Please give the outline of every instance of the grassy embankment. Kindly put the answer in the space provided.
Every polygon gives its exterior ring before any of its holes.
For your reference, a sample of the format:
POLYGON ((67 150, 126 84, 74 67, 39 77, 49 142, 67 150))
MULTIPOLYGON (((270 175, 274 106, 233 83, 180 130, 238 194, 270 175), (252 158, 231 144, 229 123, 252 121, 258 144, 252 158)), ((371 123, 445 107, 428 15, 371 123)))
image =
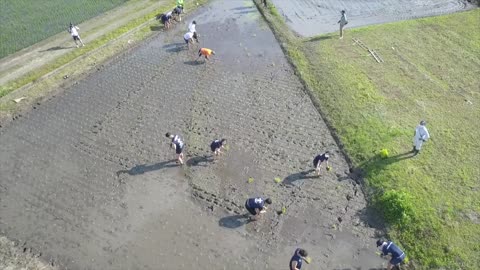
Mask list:
POLYGON ((478 269, 480 264, 480 143, 478 139, 480 135, 480 30, 480 10, 347 30, 344 40, 339 40, 337 33, 324 35, 307 39, 298 38, 288 31, 283 19, 271 4, 264 14, 293 65, 311 93, 322 113, 335 131, 354 167, 362 169, 370 205, 383 213, 387 226, 388 236, 402 246, 416 266, 422 269, 478 269), (410 154, 414 129, 421 119, 426 119, 432 138, 425 144, 421 155, 412 158, 410 154), (378 64, 367 51, 354 44, 352 37, 357 38, 379 53, 385 62, 378 64), (381 158, 379 153, 381 149, 389 149, 389 158, 381 158))
MULTIPOLYGON (((37 84, 31 96, 29 96, 32 100, 42 95, 42 93, 57 86, 62 80, 63 74, 68 74, 77 73, 92 68, 90 63, 94 62, 98 64, 125 49, 127 45, 123 44, 112 44, 119 38, 133 31, 132 38, 133 43, 140 41, 152 35, 159 27, 151 27, 160 23, 152 19, 157 15, 169 11, 172 7, 172 3, 168 2, 153 10, 144 16, 131 21, 108 33, 99 38, 89 42, 87 46, 72 51, 55 59, 54 61, 47 63, 42 67, 4 85, 0 86, 0 98, 30 83, 35 82, 42 78, 42 84, 37 84), (47 78, 42 77, 54 71, 62 68, 62 74, 56 74, 47 78), (68 65, 75 60, 75 65, 68 65), (85 55, 89 59, 84 59, 85 55)), ((185 8, 190 12, 208 2, 208 0, 197 0, 194 5, 191 1, 190 4, 186 3, 185 8)), ((15 111, 15 103, 10 102, 8 103, 0 103, 0 111, 15 111)))

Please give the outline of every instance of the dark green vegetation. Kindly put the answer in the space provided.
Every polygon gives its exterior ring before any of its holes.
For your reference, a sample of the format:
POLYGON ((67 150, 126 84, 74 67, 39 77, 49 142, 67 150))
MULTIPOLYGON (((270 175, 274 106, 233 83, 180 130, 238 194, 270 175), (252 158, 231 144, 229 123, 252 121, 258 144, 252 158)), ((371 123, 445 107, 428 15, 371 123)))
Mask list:
POLYGON ((290 60, 305 83, 320 110, 335 131, 354 167, 362 170, 371 206, 381 211, 387 224, 388 236, 405 249, 411 262, 423 269, 478 269, 480 249, 480 162, 480 106, 480 32, 478 28, 480 21, 480 10, 428 18, 347 30, 344 40, 339 40, 336 33, 305 39, 297 38, 290 32, 274 7, 270 6, 265 16, 275 32, 290 60), (424 146, 422 153, 416 157, 411 157, 413 130, 421 119, 426 119, 432 138, 424 146), (377 63, 368 51, 355 44, 351 38, 359 39, 384 59, 385 63, 377 63), (381 149, 388 149, 389 157, 381 158, 379 154, 381 149))
POLYGON ((62 31, 66 31, 70 22, 77 24, 103 13, 127 1, 128 0, 105 0, 99 1, 77 0, 73 1, 57 0, 40 1, 24 0, 0 0, 0 31, 1 35, 0 50, 0 58, 4 57, 45 39, 62 31))

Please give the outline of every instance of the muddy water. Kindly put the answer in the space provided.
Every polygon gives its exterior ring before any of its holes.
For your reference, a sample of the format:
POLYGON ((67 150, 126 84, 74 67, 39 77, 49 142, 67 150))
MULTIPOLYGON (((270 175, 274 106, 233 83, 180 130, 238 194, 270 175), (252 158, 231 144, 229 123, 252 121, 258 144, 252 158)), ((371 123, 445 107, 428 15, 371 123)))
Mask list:
POLYGON ((186 22, 115 59, 96 73, 40 105, 33 111, 0 130, 0 228, 9 238, 17 240, 42 253, 42 258, 72 269, 286 269, 292 251, 299 246, 307 248, 315 261, 305 269, 375 269, 386 263, 374 254, 375 230, 366 225, 365 201, 359 189, 346 173, 348 168, 328 130, 288 64, 272 33, 265 27, 250 1, 214 1, 188 19, 196 19, 202 45, 217 51, 213 65, 207 66, 186 51, 182 45, 186 22), (271 197, 274 203, 260 221, 248 224, 243 207, 246 198, 259 195, 271 197), (181 134, 185 138, 187 166, 180 167, 172 160, 173 154, 164 135, 167 131, 181 134), (332 151, 331 163, 334 169, 317 178, 308 173, 313 155, 326 150, 332 151), (209 152, 209 144, 213 139, 227 137, 229 148, 222 157, 213 160, 209 152), (276 214, 283 206, 287 208, 286 214, 276 214), (284 183, 274 183, 276 176, 284 183))
POLYGON ((464 0, 373 0, 346 0, 342 1, 330 0, 301 0, 297 1, 281 0, 272 0, 273 4, 277 7, 287 23, 292 29, 301 35, 306 36, 312 36, 325 33, 339 31, 339 26, 337 23, 340 18, 340 10, 346 10, 348 22, 346 29, 354 27, 391 22, 396 21, 444 14, 451 13, 473 8, 475 7, 464 0))

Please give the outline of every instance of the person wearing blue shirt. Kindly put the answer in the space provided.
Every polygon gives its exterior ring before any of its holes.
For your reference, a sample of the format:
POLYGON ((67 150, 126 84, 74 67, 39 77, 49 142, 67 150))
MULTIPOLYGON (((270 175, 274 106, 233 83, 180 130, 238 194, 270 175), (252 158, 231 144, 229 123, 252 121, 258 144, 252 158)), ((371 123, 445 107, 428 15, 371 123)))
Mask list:
POLYGON ((272 204, 272 200, 270 198, 264 199, 260 197, 256 197, 254 198, 250 198, 246 200, 245 207, 249 213, 253 215, 250 220, 257 220, 260 216, 260 214, 265 212, 267 208, 264 204, 272 204))
POLYGON ((210 146, 211 147, 211 151, 215 154, 213 155, 218 155, 222 153, 221 150, 225 145, 226 139, 217 140, 219 139, 217 139, 212 142, 210 146))
POLYGON ((379 248, 382 253, 381 254, 382 258, 384 256, 390 255, 392 257, 391 258, 387 266, 387 270, 391 270, 393 266, 398 266, 405 258, 405 253, 397 246, 392 242, 390 241, 385 241, 381 239, 378 239, 376 243, 378 248, 379 248))
POLYGON ((299 248, 298 247, 295 251, 295 252, 290 261, 289 268, 290 266, 290 270, 300 270, 302 267, 303 261, 307 258, 308 254, 306 250, 299 248))
POLYGON ((177 159, 179 163, 183 165, 184 164, 183 159, 184 155, 183 154, 184 146, 185 146, 183 141, 180 137, 179 135, 174 135, 167 132, 165 135, 166 135, 166 137, 171 139, 171 147, 175 149, 177 155, 177 159))
POLYGON ((320 167, 323 162, 325 162, 327 170, 329 169, 328 165, 329 153, 330 155, 329 151, 326 151, 325 153, 318 155, 314 158, 313 163, 314 168, 318 176, 319 174, 320 176, 320 167))

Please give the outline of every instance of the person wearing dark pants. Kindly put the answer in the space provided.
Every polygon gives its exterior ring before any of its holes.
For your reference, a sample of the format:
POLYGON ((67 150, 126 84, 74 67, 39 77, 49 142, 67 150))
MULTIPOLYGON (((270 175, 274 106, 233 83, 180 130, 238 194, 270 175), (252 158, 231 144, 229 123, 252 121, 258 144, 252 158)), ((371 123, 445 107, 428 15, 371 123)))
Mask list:
POLYGON ((166 133, 166 137, 171 139, 171 147, 175 149, 177 156, 177 161, 181 164, 183 165, 184 163, 183 159, 184 155, 183 153, 184 147, 184 143, 182 139, 181 139, 179 135, 175 135, 168 133, 166 133))
POLYGON ((378 239, 376 243, 381 252, 381 257, 389 255, 391 256, 391 258, 387 266, 387 270, 391 270, 393 266, 399 266, 401 262, 405 259, 405 253, 397 246, 392 242, 390 241, 385 241, 381 239, 378 239))
POLYGON ((292 270, 300 270, 302 267, 303 261, 307 259, 308 254, 306 250, 299 248, 297 248, 294 253, 290 261, 289 269, 292 270))
POLYGON ((329 170, 328 162, 329 156, 329 151, 326 151, 325 153, 318 155, 314 158, 313 163, 314 168, 318 176, 319 174, 320 176, 320 168, 322 163, 325 162, 326 164, 326 169, 329 170))
POLYGON ((245 207, 250 214, 252 215, 251 220, 258 220, 261 214, 265 212, 267 208, 264 204, 272 204, 272 200, 270 198, 264 199, 260 197, 254 197, 256 198, 251 198, 247 199, 245 203, 245 207))
POLYGON ((348 24, 348 20, 347 19, 345 10, 342 10, 341 13, 341 17, 339 21, 338 22, 340 26, 340 39, 343 39, 343 31, 344 27, 348 24))
POLYGON ((211 150, 214 154, 216 156, 222 153, 221 150, 223 148, 224 148, 226 141, 226 139, 217 140, 219 139, 217 139, 212 142, 210 146, 211 148, 211 150))

